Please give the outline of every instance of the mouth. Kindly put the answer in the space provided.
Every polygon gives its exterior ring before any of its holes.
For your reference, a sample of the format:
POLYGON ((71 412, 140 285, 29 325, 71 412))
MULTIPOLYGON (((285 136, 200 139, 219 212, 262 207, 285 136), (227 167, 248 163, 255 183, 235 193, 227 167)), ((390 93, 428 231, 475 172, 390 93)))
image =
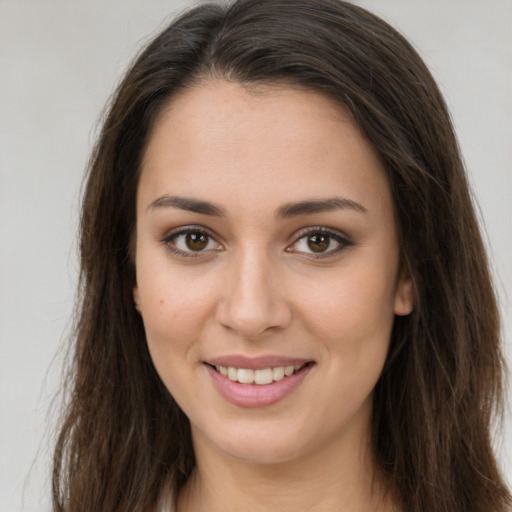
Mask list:
POLYGON ((315 362, 310 361, 305 363, 285 366, 277 366, 257 369, 247 368, 242 368, 231 366, 214 365, 207 363, 206 364, 222 376, 227 377, 230 381, 244 384, 262 386, 274 383, 290 377, 313 365, 315 362))
POLYGON ((280 402, 300 388, 302 383, 316 364, 315 362, 302 359, 267 356, 255 358, 249 358, 241 356, 218 357, 203 364, 206 369, 216 390, 224 400, 238 407, 247 408, 255 408, 266 407, 280 402))

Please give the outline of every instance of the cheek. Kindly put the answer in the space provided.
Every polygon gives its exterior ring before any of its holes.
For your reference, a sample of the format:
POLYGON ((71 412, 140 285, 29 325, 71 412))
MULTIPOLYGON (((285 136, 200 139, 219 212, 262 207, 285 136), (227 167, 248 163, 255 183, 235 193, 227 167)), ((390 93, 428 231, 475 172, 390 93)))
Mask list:
POLYGON ((373 386, 380 373, 387 355, 394 318, 394 266, 386 267, 373 263, 373 266, 361 261, 361 265, 350 265, 350 272, 343 271, 324 280, 316 281, 309 294, 308 301, 303 303, 302 310, 307 330, 321 343, 327 359, 333 361, 332 371, 342 379, 363 384, 367 378, 369 386, 373 386))
POLYGON ((210 282, 170 271, 160 272, 153 267, 152 272, 143 272, 138 275, 138 287, 141 304, 141 313, 145 327, 147 343, 154 363, 164 382, 166 369, 183 366, 183 362, 190 362, 197 361, 196 344, 200 339, 212 313, 216 288, 215 283, 210 282))
POLYGON ((354 270, 347 274, 329 279, 325 282, 316 282, 314 288, 310 290, 307 300, 304 304, 303 309, 308 320, 313 329, 323 331, 329 337, 336 333, 364 338, 380 332, 389 334, 394 318, 394 282, 393 275, 388 276, 377 271, 372 273, 366 269, 362 272, 354 270))
POLYGON ((142 288, 141 297, 143 303, 142 316, 144 324, 148 349, 155 368, 166 388, 178 403, 188 400, 187 393, 192 383, 190 367, 196 365, 199 358, 197 341, 201 335, 202 317, 201 312, 204 307, 200 301, 195 300, 194 294, 184 294, 179 286, 163 286, 161 281, 152 288, 142 288))

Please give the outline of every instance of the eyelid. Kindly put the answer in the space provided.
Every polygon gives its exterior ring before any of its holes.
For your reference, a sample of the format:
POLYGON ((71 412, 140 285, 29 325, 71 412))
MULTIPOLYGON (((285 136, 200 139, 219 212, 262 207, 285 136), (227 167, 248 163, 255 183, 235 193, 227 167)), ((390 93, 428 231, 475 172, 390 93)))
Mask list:
MULTIPOLYGON (((286 247, 285 251, 289 253, 295 253, 310 258, 318 259, 331 257, 338 254, 347 248, 355 245, 348 235, 337 229, 324 226, 310 226, 301 229, 294 233, 293 238, 293 242, 286 247), (321 253, 298 251, 293 251, 293 246, 297 244, 301 239, 309 235, 318 233, 328 235, 340 245, 335 248, 321 253)), ((172 240, 177 237, 189 233, 203 233, 220 246, 213 252, 216 252, 223 249, 223 244, 218 241, 218 237, 207 228, 201 225, 187 225, 175 228, 167 232, 164 236, 160 238, 160 242, 165 245, 170 252, 184 258, 193 258, 204 257, 212 254, 212 249, 199 251, 184 251, 172 244, 172 240)))
POLYGON ((159 241, 172 253, 181 257, 190 258, 204 257, 207 255, 211 255, 212 250, 194 251, 183 251, 172 244, 172 240, 182 235, 186 235, 188 233, 201 233, 206 235, 222 248, 222 244, 218 240, 217 236, 213 234, 210 230, 203 226, 199 225, 187 225, 175 228, 167 232, 159 241))
POLYGON ((286 249, 286 252, 299 254, 308 258, 313 258, 318 259, 331 257, 337 255, 344 250, 351 246, 355 245, 348 235, 339 230, 323 226, 309 226, 311 227, 302 228, 294 234, 293 241, 286 249), (329 236, 341 245, 334 249, 321 253, 297 251, 293 251, 292 247, 298 243, 303 238, 309 235, 318 233, 324 234, 329 236))

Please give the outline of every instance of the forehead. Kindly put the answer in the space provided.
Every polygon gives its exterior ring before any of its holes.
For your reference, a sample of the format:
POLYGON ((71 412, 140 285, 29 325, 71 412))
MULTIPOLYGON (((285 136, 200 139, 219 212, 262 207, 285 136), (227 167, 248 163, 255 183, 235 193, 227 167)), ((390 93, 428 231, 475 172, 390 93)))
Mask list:
POLYGON ((281 203, 288 199, 299 200, 316 196, 351 195, 353 200, 360 202, 364 199, 380 207, 390 201, 388 184, 376 152, 352 121, 349 113, 340 105, 320 93, 283 86, 252 88, 248 89, 236 83, 219 80, 205 82, 187 90, 172 99, 160 115, 152 131, 143 161, 139 195, 147 201, 160 193, 188 195, 209 200, 213 194, 221 202, 232 202, 235 197, 270 202, 281 203))
POLYGON ((342 123, 352 123, 350 114, 346 109, 323 94, 306 89, 278 83, 266 85, 260 84, 241 84, 218 79, 202 81, 192 87, 180 92, 169 101, 158 117, 153 128, 146 154, 150 154, 161 136, 169 137, 172 129, 179 127, 172 135, 177 140, 190 142, 189 129, 194 132, 195 144, 204 142, 209 146, 218 148, 244 144, 248 150, 250 141, 242 140, 247 130, 253 132, 252 143, 265 148, 271 140, 276 146, 294 142, 300 135, 307 135, 310 139, 315 129, 317 142, 328 130, 318 130, 319 125, 327 126, 342 123), (275 137, 271 130, 272 126, 280 130, 279 137, 275 137), (303 119, 305 123, 297 123, 298 116, 303 119))

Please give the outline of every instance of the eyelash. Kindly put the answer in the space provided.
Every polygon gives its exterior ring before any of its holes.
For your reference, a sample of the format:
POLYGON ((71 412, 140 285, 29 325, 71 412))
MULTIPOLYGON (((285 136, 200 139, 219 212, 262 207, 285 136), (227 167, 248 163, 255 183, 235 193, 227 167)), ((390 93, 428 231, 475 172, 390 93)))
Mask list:
POLYGON ((329 245, 333 239, 339 245, 335 248, 320 253, 298 251, 299 254, 306 255, 307 258, 320 259, 332 257, 338 254, 347 248, 353 246, 354 244, 347 236, 340 232, 340 231, 325 227, 310 227, 300 230, 296 235, 295 241, 285 250, 288 252, 295 252, 290 248, 296 245, 302 240, 313 235, 326 235, 330 238, 329 245))
MULTIPOLYGON (((297 252, 291 249, 297 245, 301 240, 313 235, 325 235, 329 237, 329 246, 333 239, 338 245, 336 248, 321 252, 316 253, 312 252, 297 251, 298 254, 304 255, 308 258, 319 259, 332 257, 347 248, 355 244, 339 231, 324 227, 309 227, 301 230, 295 235, 295 241, 284 250, 289 253, 297 252)), ((216 251, 222 250, 220 245, 209 231, 202 227, 198 226, 186 226, 188 227, 179 228, 166 235, 161 241, 170 252, 184 258, 195 258, 205 256, 205 250, 192 251, 194 250, 184 251, 176 247, 175 242, 178 237, 190 234, 197 234, 206 236, 208 240, 207 245, 212 241, 218 244, 216 251)))
MULTIPOLYGON (((161 241, 170 252, 184 258, 195 258, 203 256, 204 258, 204 250, 198 251, 184 251, 175 246, 175 241, 179 236, 185 236, 188 234, 198 234, 206 236, 208 239, 208 244, 212 241, 216 241, 215 237, 202 227, 196 226, 186 226, 188 227, 179 228, 173 231, 163 238, 161 241)), ((216 243, 220 246, 220 244, 216 243)))

